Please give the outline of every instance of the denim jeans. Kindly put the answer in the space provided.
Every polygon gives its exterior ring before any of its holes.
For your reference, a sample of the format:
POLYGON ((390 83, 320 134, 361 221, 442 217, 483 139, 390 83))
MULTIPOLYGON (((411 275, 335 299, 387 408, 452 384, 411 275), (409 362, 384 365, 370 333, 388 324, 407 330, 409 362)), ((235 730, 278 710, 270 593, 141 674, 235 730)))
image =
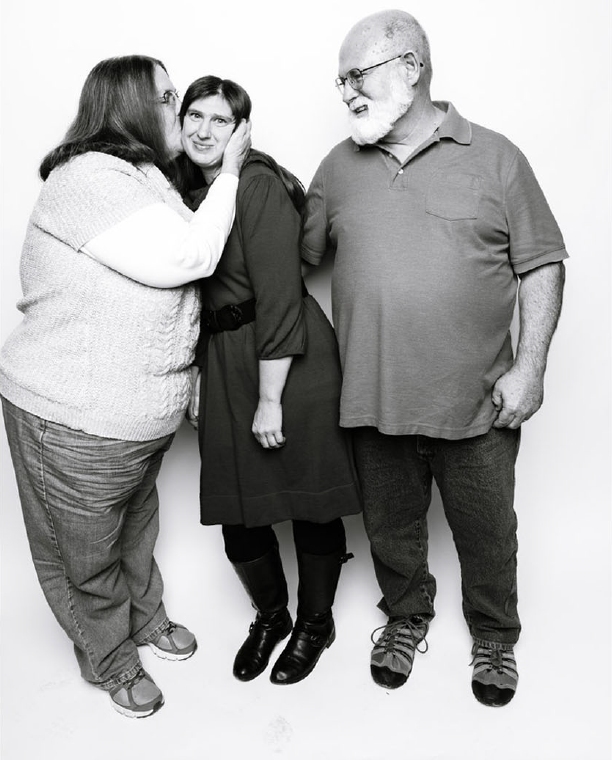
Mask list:
POLYGON ((5 423, 30 547, 38 578, 48 603, 60 624, 72 641, 83 678, 107 690, 133 677, 141 666, 137 646, 155 638, 169 621, 162 602, 163 583, 153 553, 158 530, 158 498, 155 483, 164 453, 170 446, 173 435, 147 442, 131 442, 97 437, 36 417, 2 399, 5 423))
POLYGON ((514 469, 520 441, 520 431, 493 428, 485 435, 455 441, 416 435, 395 436, 382 434, 372 427, 355 429, 355 455, 364 498, 364 522, 370 542, 376 575, 383 597, 378 607, 388 615, 406 617, 418 615, 430 620, 434 615, 435 580, 428 568, 428 545, 427 512, 431 499, 432 479, 437 483, 458 554, 462 579, 463 612, 472 636, 477 642, 508 650, 517 642, 521 630, 517 609, 517 520, 514 508, 514 469))

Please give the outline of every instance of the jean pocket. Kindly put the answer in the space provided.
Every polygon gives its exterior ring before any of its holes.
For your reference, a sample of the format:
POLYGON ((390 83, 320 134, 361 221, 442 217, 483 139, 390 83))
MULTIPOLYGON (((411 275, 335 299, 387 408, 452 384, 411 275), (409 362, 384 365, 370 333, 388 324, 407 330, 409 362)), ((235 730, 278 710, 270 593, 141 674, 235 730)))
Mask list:
POLYGON ((433 180, 428 188, 426 202, 426 213, 450 221, 477 219, 481 192, 482 178, 477 175, 461 173, 450 173, 452 174, 437 175, 433 180))

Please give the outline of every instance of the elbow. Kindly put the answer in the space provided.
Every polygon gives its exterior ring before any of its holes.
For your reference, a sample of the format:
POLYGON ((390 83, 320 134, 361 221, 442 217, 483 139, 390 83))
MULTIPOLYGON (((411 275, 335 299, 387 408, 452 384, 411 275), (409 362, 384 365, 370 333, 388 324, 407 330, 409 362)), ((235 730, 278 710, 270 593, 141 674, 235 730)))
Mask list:
POLYGON ((518 275, 522 285, 529 281, 544 283, 546 282, 553 283, 562 288, 565 281, 565 266, 563 261, 547 263, 518 275))
POLYGON ((561 299, 565 282, 565 267, 564 262, 560 261, 550 265, 550 270, 552 286, 561 299))
POLYGON ((223 248, 223 245, 216 246, 188 245, 182 245, 177 253, 176 258, 176 268, 184 278, 184 282, 189 282, 195 280, 209 277, 213 274, 220 259, 223 248))
POLYGON ((170 289, 180 287, 188 284, 191 280, 179 275, 175 273, 169 273, 164 276, 144 277, 140 278, 139 282, 145 286, 157 289, 170 289))
POLYGON ((562 286, 564 285, 566 276, 566 270, 564 262, 559 262, 558 265, 558 269, 560 282, 562 286))

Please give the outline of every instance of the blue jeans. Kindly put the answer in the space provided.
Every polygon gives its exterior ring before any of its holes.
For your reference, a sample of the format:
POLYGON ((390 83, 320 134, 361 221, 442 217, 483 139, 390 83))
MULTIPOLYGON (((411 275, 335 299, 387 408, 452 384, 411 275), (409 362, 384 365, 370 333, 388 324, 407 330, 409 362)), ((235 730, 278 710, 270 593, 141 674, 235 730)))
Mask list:
POLYGON ((133 677, 141 666, 137 646, 154 639, 168 622, 162 599, 163 584, 153 553, 158 531, 158 498, 155 483, 164 453, 170 446, 173 436, 146 442, 131 442, 97 437, 36 417, 2 399, 5 424, 18 486, 27 535, 38 578, 48 603, 60 624, 72 641, 83 678, 107 690, 133 677))
POLYGON ((459 557, 462 579, 463 612, 473 638, 479 643, 509 650, 517 641, 521 630, 517 609, 517 520, 514 508, 514 469, 520 441, 520 431, 493 428, 485 435, 454 441, 417 435, 394 436, 382 434, 374 428, 355 428, 355 455, 364 498, 364 523, 370 541, 376 576, 383 595, 379 608, 389 616, 433 618, 436 583, 428 568, 428 535, 426 514, 431 500, 432 479, 437 483, 459 557))

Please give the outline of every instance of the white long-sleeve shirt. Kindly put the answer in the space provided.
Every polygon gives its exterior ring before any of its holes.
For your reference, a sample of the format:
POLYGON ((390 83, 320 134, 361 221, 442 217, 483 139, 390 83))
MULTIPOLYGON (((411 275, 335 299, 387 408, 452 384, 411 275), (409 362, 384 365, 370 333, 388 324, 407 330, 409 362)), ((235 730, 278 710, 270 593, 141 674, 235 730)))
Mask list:
POLYGON ((82 250, 101 263, 135 280, 154 287, 167 288, 174 287, 212 275, 219 260, 234 220, 236 191, 239 177, 223 172, 217 178, 204 201, 188 222, 167 203, 156 202, 138 209, 85 244, 82 250))

